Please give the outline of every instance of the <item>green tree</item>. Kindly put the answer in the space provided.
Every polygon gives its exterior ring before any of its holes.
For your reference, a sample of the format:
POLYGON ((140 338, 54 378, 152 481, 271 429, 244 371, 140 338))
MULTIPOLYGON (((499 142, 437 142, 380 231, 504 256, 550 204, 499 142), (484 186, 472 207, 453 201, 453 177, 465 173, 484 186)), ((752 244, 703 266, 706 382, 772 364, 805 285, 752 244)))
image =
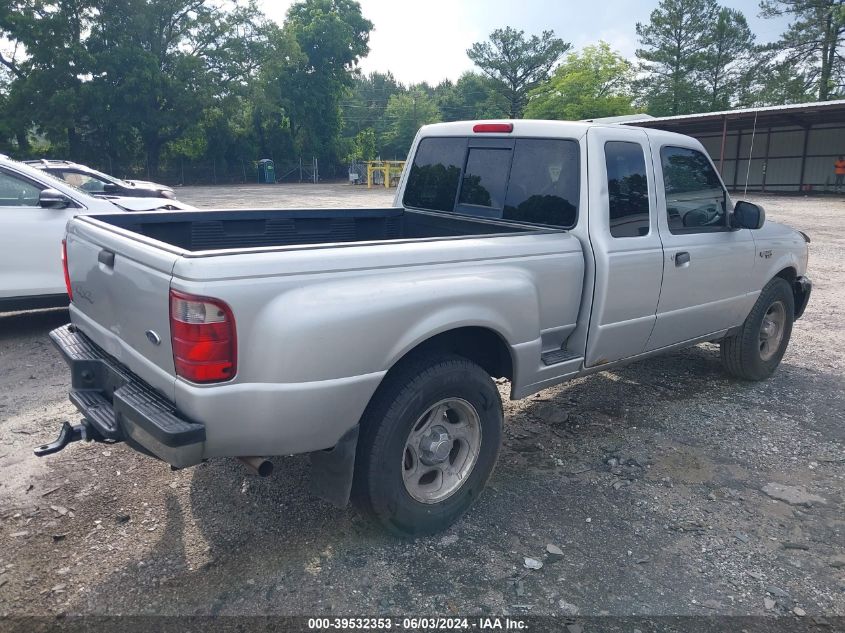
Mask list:
POLYGON ((390 97, 405 90, 390 72, 386 73, 374 72, 365 76, 353 76, 353 84, 346 96, 341 102, 341 114, 343 126, 342 133, 347 142, 354 146, 356 134, 369 129, 373 130, 376 148, 380 147, 389 129, 389 121, 385 118, 385 113, 390 97))
POLYGON ((250 58, 252 48, 261 40, 259 14, 253 0, 225 11, 218 5, 200 0, 100 0, 98 21, 91 34, 88 49, 94 59, 93 70, 94 111, 107 126, 112 136, 124 136, 133 130, 142 143, 148 171, 153 177, 158 173, 163 147, 179 139, 203 118, 205 110, 213 101, 222 99, 247 81, 259 64, 259 60, 250 58))
POLYGON ((304 56, 284 70, 279 79, 282 90, 282 104, 298 149, 301 153, 317 155, 323 161, 335 162, 338 157, 338 141, 341 129, 341 100, 352 86, 358 63, 369 51, 369 34, 374 25, 362 15, 359 3, 352 0, 304 0, 289 7, 285 28, 292 36, 304 56))
POLYGON ((741 85, 737 102, 740 107, 748 107, 764 105, 780 105, 792 103, 810 102, 816 99, 813 93, 813 83, 803 71, 776 63, 773 59, 765 57, 756 64, 752 68, 741 85))
POLYGON ((416 88, 406 93, 392 95, 389 100, 385 115, 390 122, 390 126, 383 149, 388 156, 398 158, 404 158, 407 154, 417 132, 422 125, 441 121, 440 113, 432 97, 423 90, 416 88))
POLYGON ((290 156, 296 155, 288 111, 291 100, 290 79, 295 70, 307 64, 307 59, 290 29, 280 28, 271 30, 268 39, 269 50, 257 80, 252 83, 250 93, 244 104, 244 111, 248 113, 256 146, 255 155, 259 158, 290 156))
POLYGON ((707 33, 708 44, 703 55, 700 75, 703 83, 706 87, 709 109, 713 111, 729 109, 752 69, 755 37, 748 26, 745 16, 738 10, 723 7, 718 10, 717 18, 707 33))
POLYGON ((527 39, 523 31, 507 27, 494 30, 489 37, 489 41, 474 43, 467 51, 468 57, 487 75, 495 81, 498 90, 508 103, 508 115, 512 118, 520 118, 526 103, 528 92, 548 76, 551 70, 560 57, 570 48, 570 44, 555 36, 554 31, 543 31, 540 36, 534 35, 527 39))
POLYGON ((438 105, 444 121, 471 120, 480 119, 503 118, 508 116, 508 103, 505 99, 497 90, 493 80, 487 77, 471 72, 465 72, 454 84, 447 80, 438 85, 434 91, 438 105))
POLYGON ((96 13, 94 0, 8 0, 0 6, 0 39, 6 39, 12 43, 12 54, 0 55, 0 64, 14 77, 9 89, 7 108, 11 114, 8 120, 14 129, 20 149, 25 152, 28 148, 27 133, 33 124, 37 123, 42 133, 65 149, 71 158, 82 158, 83 135, 91 132, 85 111, 85 78, 90 71, 91 64, 86 45, 86 36, 91 27, 96 13))
POLYGON ((347 162, 363 160, 366 161, 373 160, 377 157, 376 142, 376 134, 374 128, 366 128, 357 133, 352 140, 350 152, 348 153, 347 162))
POLYGON ((706 91, 700 81, 700 71, 705 65, 705 58, 711 42, 710 33, 718 18, 719 8, 715 0, 661 0, 658 6, 651 14, 648 24, 637 23, 636 30, 641 45, 636 54, 642 63, 641 70, 646 75, 638 84, 649 113, 656 115, 675 115, 699 111, 706 101, 706 91))
POLYGON ((531 91, 525 113, 525 118, 575 120, 628 114, 633 112, 631 87, 634 77, 632 65, 604 41, 596 45, 586 47, 580 52, 569 53, 565 60, 555 71, 551 79, 531 91))
MULTIPOLYGON (((805 78, 808 88, 820 102, 845 95, 845 2, 841 0, 761 0, 761 16, 768 18, 790 16, 792 21, 779 40, 767 46, 765 50, 773 54, 773 65, 801 75, 805 78)), ((776 78, 780 73, 773 74, 776 78)))

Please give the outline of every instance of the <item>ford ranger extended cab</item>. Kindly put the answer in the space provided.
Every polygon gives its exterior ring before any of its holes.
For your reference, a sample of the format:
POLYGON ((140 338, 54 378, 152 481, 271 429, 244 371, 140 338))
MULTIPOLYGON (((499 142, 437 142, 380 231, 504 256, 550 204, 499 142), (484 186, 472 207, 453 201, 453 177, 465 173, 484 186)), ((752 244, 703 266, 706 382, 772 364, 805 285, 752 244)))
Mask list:
POLYGON ((420 129, 400 182, 394 208, 353 210, 287 210, 159 212, 74 217, 68 224, 65 247, 71 322, 50 335, 72 370, 70 398, 84 417, 79 425, 64 423, 58 439, 35 450, 47 455, 78 439, 121 442, 180 469, 213 457, 238 457, 261 474, 271 469, 267 456, 310 453, 314 492, 341 505, 351 497, 362 512, 396 533, 423 534, 443 529, 459 517, 479 495, 497 462, 504 414, 493 376, 510 380, 510 398, 519 399, 566 380, 700 342, 719 341, 725 369, 739 379, 764 380, 776 370, 812 289, 806 273, 809 237, 765 219, 763 208, 743 201, 733 204, 713 164, 697 140, 664 131, 601 124, 517 120, 436 124, 420 129))

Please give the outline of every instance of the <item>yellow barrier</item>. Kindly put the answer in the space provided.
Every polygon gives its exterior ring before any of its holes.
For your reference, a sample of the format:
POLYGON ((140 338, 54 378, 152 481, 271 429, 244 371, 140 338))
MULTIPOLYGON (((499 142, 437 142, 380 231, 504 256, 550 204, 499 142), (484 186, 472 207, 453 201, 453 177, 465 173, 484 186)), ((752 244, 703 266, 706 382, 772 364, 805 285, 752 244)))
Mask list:
POLYGON ((367 169, 367 187, 372 189, 373 183, 373 178, 375 173, 381 173, 383 176, 383 182, 386 189, 393 185, 394 178, 397 185, 406 161, 366 161, 367 169))

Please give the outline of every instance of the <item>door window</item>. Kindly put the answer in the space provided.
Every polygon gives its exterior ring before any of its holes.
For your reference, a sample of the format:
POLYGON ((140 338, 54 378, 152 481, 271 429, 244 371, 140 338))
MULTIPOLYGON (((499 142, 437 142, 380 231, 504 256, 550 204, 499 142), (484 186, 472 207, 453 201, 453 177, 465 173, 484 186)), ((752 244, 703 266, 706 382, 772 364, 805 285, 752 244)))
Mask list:
POLYGON ((0 207, 38 206, 40 191, 38 187, 27 181, 12 175, 4 171, 0 171, 0 207))
POLYGON ((467 144, 466 138, 438 137, 424 138, 419 144, 409 174, 403 201, 406 206, 441 211, 453 211, 467 144))
POLYGON ((505 219, 523 222, 543 224, 572 229, 576 222, 579 191, 579 147, 577 141, 557 139, 518 139, 515 144, 513 162, 503 215, 505 219))
POLYGON ((661 149, 661 156, 669 231, 675 234, 721 231, 728 230, 726 209, 727 195, 719 178, 707 157, 699 151, 680 147, 666 146, 661 149))
POLYGON ((612 141, 605 143, 605 153, 608 184, 609 214, 610 233, 613 238, 645 236, 649 234, 649 203, 647 177, 643 148, 640 144, 631 142, 612 141))

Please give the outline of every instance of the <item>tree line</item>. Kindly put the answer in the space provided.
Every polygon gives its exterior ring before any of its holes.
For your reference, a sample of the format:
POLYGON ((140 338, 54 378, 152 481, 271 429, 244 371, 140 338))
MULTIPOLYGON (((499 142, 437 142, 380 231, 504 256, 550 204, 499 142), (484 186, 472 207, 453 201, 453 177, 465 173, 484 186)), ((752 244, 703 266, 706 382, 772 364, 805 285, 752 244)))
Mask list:
POLYGON ((775 42, 759 43, 742 12, 718 4, 717 0, 661 0, 645 23, 635 25, 639 43, 635 60, 628 60, 604 41, 576 50, 550 30, 532 36, 510 27, 498 29, 466 51, 477 68, 454 81, 403 85, 390 73, 362 74, 357 65, 368 53, 372 25, 355 0, 302 0, 291 6, 282 25, 267 19, 252 0, 7 0, 0 9, 0 150, 20 158, 49 155, 84 162, 118 173, 145 173, 154 178, 164 171, 175 181, 174 166, 185 161, 213 161, 222 168, 240 165, 246 178, 246 164, 268 156, 284 166, 299 157, 318 157, 323 176, 340 175, 347 161, 404 157, 419 126, 430 122, 486 118, 580 119, 644 112, 658 116, 845 97, 845 0, 761 0, 762 17, 788 17, 788 26, 775 42))

